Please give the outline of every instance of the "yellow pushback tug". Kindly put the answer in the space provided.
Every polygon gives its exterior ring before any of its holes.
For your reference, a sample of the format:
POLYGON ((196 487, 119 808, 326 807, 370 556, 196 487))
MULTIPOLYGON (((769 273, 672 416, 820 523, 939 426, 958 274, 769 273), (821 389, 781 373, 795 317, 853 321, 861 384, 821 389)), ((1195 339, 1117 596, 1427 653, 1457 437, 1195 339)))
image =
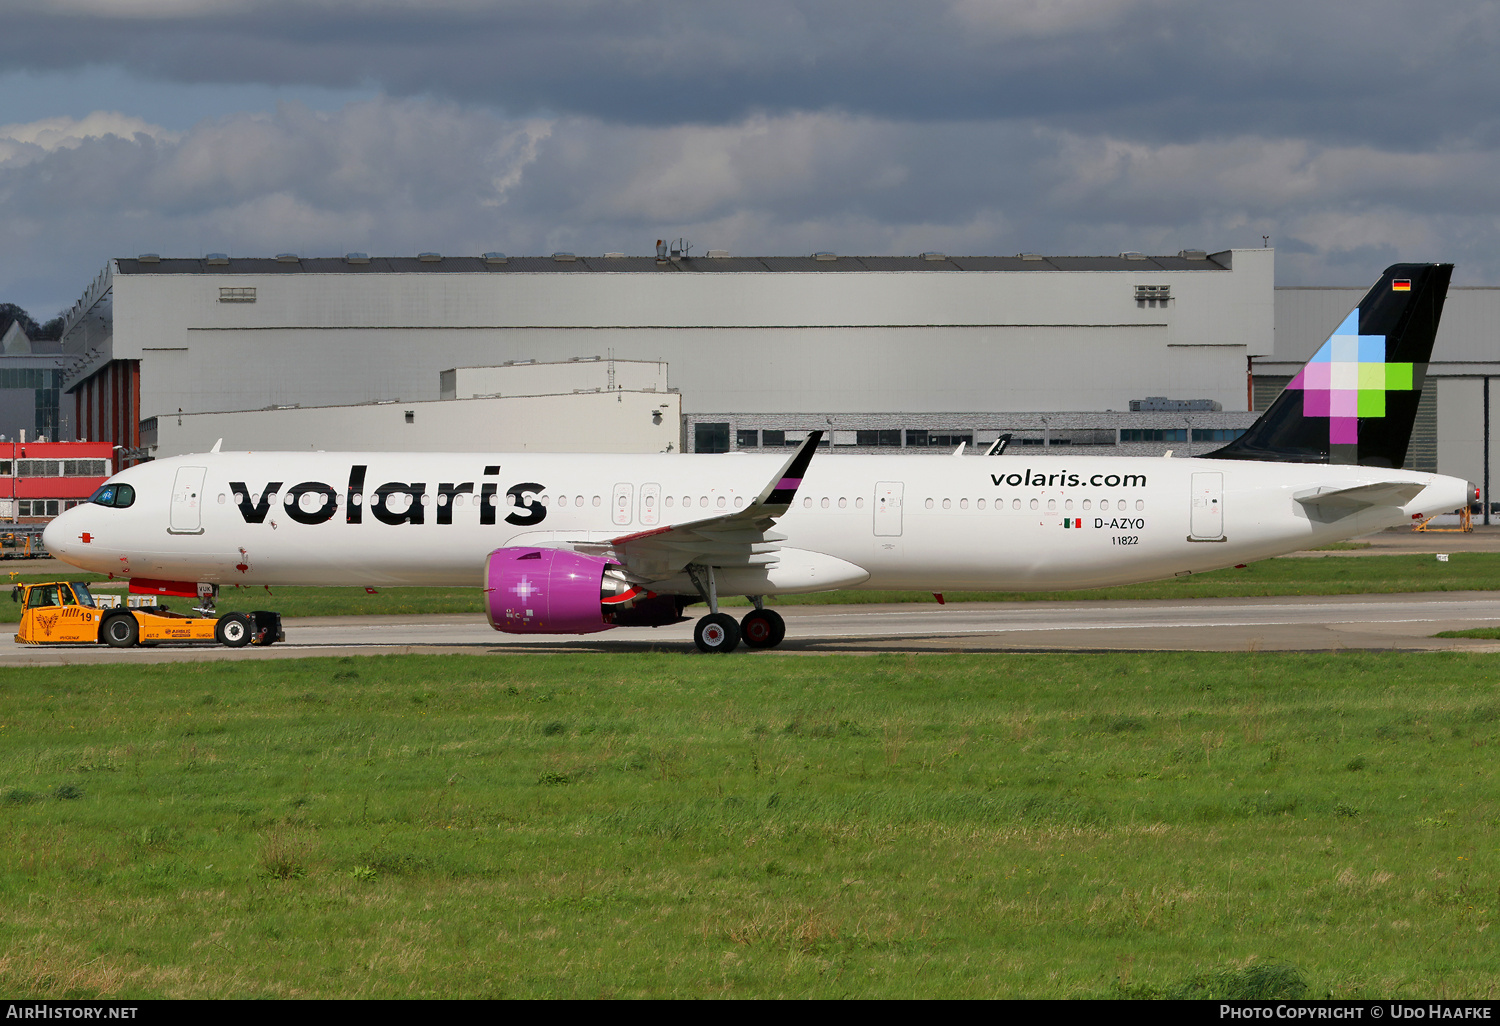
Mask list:
POLYGON ((51 582, 15 585, 11 599, 22 603, 23 609, 15 641, 20 644, 79 643, 100 643, 122 648, 142 644, 181 641, 217 642, 230 648, 249 644, 270 645, 285 639, 278 613, 265 611, 245 613, 231 612, 218 617, 194 617, 170 611, 165 605, 129 608, 98 608, 87 585, 81 582, 51 582))

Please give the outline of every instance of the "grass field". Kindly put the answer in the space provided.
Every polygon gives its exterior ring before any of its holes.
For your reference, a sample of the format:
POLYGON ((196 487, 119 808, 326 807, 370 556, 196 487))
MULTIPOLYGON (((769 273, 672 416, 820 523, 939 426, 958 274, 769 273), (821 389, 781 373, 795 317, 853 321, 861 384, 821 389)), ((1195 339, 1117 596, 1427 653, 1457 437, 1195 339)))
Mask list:
POLYGON ((25 997, 993 997, 1320 996, 1495 997, 1494 925, 1500 894, 1499 696, 1494 655, 1248 654, 769 657, 728 662, 684 654, 395 657, 0 670, 0 992, 25 997))
MULTIPOLYGON (((944 594, 947 601, 1006 601, 1152 599, 1184 600, 1206 598, 1487 590, 1500 589, 1500 553, 1454 553, 1446 563, 1425 555, 1272 559, 1253 564, 1242 570, 1231 569, 1138 585, 1073 592, 955 592, 944 594)), ((477 588, 381 588, 373 596, 361 588, 281 587, 267 595, 264 589, 223 590, 218 604, 221 610, 270 608, 288 617, 373 614, 480 613, 483 605, 477 588)), ((773 605, 932 602, 932 595, 918 592, 839 591, 810 595, 776 596, 773 605)), ((35 581, 60 579, 102 581, 97 575, 68 574, 61 564, 54 575, 24 575, 18 580, 35 581)), ((18 622, 20 609, 12 603, 0 603, 0 622, 18 622)), ((186 610, 193 602, 189 599, 167 600, 175 608, 186 610)), ((724 606, 749 605, 743 598, 726 598, 724 606)))

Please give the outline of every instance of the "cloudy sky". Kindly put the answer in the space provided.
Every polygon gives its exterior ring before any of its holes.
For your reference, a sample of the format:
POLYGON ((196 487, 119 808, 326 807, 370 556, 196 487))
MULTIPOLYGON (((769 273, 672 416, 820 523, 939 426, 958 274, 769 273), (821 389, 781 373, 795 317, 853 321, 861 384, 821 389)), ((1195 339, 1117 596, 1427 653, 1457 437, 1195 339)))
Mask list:
POLYGON ((1301 0, 919 0, 0 0, 0 297, 45 320, 73 301, 111 255, 304 254, 650 252, 659 236, 741 254, 1100 253, 1259 246, 1270 235, 1280 284, 1364 284, 1394 259, 1455 261, 1458 283, 1500 285, 1500 2, 1301 0))

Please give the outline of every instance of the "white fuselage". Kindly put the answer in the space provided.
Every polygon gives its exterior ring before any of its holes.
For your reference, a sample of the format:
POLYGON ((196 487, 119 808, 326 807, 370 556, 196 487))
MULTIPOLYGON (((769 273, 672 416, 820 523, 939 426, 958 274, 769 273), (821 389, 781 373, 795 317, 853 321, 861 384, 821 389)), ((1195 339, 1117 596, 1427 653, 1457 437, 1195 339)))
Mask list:
MULTIPOLYGON (((921 590, 1090 588, 1202 572, 1356 536, 1464 505, 1467 483, 1442 475, 1349 466, 1194 459, 1008 455, 1001 457, 842 456, 815 454, 790 509, 775 525, 785 537, 781 566, 719 581, 720 594, 813 591, 836 587, 921 590), (1293 497, 1313 489, 1354 487, 1389 482, 1419 482, 1425 488, 1404 506, 1371 506, 1326 520, 1293 497), (819 557, 860 572, 819 573, 819 557)), ((234 585, 480 585, 487 554, 499 547, 597 542, 735 511, 754 500, 783 463, 785 455, 650 455, 387 453, 220 453, 172 458, 128 468, 110 480, 133 486, 136 500, 127 509, 84 504, 59 516, 46 531, 46 547, 69 564, 113 576, 234 585), (326 490, 303 488, 299 505, 287 499, 298 485, 323 485, 326 490), (378 489, 399 484, 390 500, 375 500, 378 489)), ((695 588, 684 576, 652 588, 691 595, 695 588)))

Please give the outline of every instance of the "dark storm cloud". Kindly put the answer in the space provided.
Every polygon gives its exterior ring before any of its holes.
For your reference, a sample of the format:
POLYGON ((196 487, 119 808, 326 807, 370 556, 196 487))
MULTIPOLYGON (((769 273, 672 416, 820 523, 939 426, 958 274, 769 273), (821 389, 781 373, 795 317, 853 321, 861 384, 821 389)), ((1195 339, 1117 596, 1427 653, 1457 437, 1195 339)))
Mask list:
POLYGON ((759 115, 722 125, 626 126, 591 118, 507 119, 483 110, 425 100, 375 99, 323 114, 289 103, 268 114, 211 119, 178 134, 114 113, 0 127, 0 216, 13 243, 0 258, 0 280, 26 290, 46 276, 71 292, 110 256, 138 253, 335 254, 351 249, 398 255, 433 249, 449 253, 650 252, 654 238, 685 236, 704 248, 726 248, 740 254, 843 253, 1104 253, 1259 245, 1264 233, 1283 248, 1277 275, 1288 283, 1358 280, 1380 256, 1459 260, 1466 282, 1500 277, 1494 213, 1500 206, 1500 152, 1471 150, 1421 154, 1254 136, 1161 145, 1009 122, 912 123, 826 112, 759 115))
POLYGON ((352 86, 372 82, 394 95, 434 95, 492 107, 509 115, 578 114, 618 123, 731 123, 755 112, 834 110, 904 121, 1034 118, 1056 127, 1166 142, 1226 133, 1299 134, 1406 147, 1497 133, 1500 63, 1490 59, 1500 38, 1500 14, 1494 4, 1423 5, 1386 2, 1207 4, 1185 0, 954 0, 950 3, 843 0, 722 4, 678 1, 520 3, 216 2, 212 0, 25 0, 0 37, 0 67, 43 69, 107 63, 172 81, 352 86))
POLYGON ((70 301, 109 257, 151 251, 181 255, 374 252, 650 253, 655 238, 679 236, 737 253, 1104 253, 1277 245, 1277 280, 1287 284, 1358 284, 1392 260, 1455 260, 1463 284, 1500 281, 1500 88, 1492 63, 1500 4, 1204 4, 1165 0, 983 0, 728 4, 565 0, 520 4, 451 0, 12 0, 0 33, 0 68, 73 69, 67 82, 108 82, 94 107, 7 115, 0 93, 0 217, 8 237, 0 259, 0 297, 45 316, 70 301), (166 109, 180 93, 202 97, 204 83, 255 84, 254 98, 206 119, 166 109), (368 97, 319 111, 291 101, 266 111, 266 88, 292 85, 367 90, 368 97), (181 85, 146 98, 128 86, 148 77, 181 85))

